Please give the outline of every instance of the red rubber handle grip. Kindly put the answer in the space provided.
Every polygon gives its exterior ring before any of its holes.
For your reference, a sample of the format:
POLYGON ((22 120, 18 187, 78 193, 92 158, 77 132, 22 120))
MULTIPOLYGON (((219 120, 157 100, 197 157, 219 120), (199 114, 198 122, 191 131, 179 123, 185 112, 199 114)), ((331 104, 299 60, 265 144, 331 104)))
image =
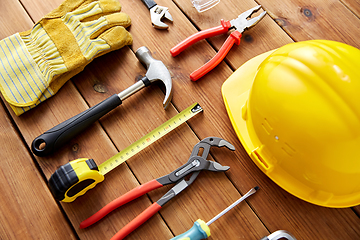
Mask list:
POLYGON ((159 204, 155 202, 149 207, 134 219, 124 227, 111 238, 111 240, 119 240, 124 238, 125 237, 145 222, 162 208, 159 204))
POLYGON ((201 67, 190 74, 190 78, 192 81, 196 81, 206 74, 218 65, 225 57, 230 50, 234 43, 238 45, 240 44, 240 39, 242 35, 239 31, 233 31, 229 36, 217 54, 209 61, 201 67))
POLYGON ((153 180, 148 182, 144 184, 137 187, 111 202, 87 219, 80 223, 80 229, 85 228, 95 223, 104 217, 109 213, 119 207, 141 196, 150 191, 158 188, 164 186, 155 179, 153 180))
POLYGON ((221 20, 221 26, 215 27, 201 31, 197 33, 192 35, 181 42, 171 49, 170 52, 172 55, 174 57, 193 44, 197 42, 206 38, 209 38, 218 35, 226 33, 231 26, 231 25, 230 21, 227 21, 221 20))

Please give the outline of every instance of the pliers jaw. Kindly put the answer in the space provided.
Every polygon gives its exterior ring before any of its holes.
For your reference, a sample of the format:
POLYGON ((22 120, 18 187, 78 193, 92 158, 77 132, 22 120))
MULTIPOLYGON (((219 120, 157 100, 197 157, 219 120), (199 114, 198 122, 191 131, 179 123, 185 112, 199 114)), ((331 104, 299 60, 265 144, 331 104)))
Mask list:
POLYGON ((160 198, 157 202, 161 207, 181 192, 194 182, 198 175, 199 175, 200 171, 193 173, 192 174, 188 180, 183 179, 179 182, 173 187, 164 195, 160 198))
POLYGON ((263 12, 258 16, 248 20, 254 12, 256 12, 262 7, 259 5, 239 15, 238 18, 228 21, 221 20, 221 26, 219 26, 204 30, 194 34, 184 40, 171 49, 170 51, 173 57, 178 55, 181 52, 193 44, 197 42, 206 38, 211 37, 218 35, 227 33, 230 29, 235 29, 228 37, 216 55, 209 61, 207 63, 190 74, 190 79, 195 82, 214 68, 223 60, 234 44, 240 45, 240 39, 244 30, 249 28, 255 25, 265 16, 266 12, 263 12))
POLYGON ((171 184, 176 183, 176 185, 172 188, 161 198, 156 202, 161 206, 162 206, 194 182, 197 177, 202 170, 212 171, 217 172, 222 172, 227 171, 230 167, 222 165, 216 162, 207 160, 206 159, 212 146, 221 147, 226 147, 234 152, 235 147, 231 144, 225 140, 217 137, 209 137, 202 140, 194 146, 193 150, 189 159, 186 164, 185 164, 171 173, 162 177, 156 180, 163 185, 171 184), (185 179, 189 174, 190 176, 187 181, 185 179))
POLYGON ((226 166, 222 166, 222 165, 216 162, 207 160, 208 155, 211 147, 215 146, 218 147, 226 147, 230 150, 234 151, 235 147, 231 144, 225 140, 217 137, 209 137, 202 140, 195 145, 187 163, 177 169, 169 174, 157 179, 157 181, 163 185, 172 184, 178 182, 185 177, 190 174, 195 172, 199 172, 203 170, 219 172, 227 171, 230 167, 226 166))
POLYGON ((226 147, 230 150, 234 151, 235 149, 235 148, 232 144, 225 140, 221 138, 215 137, 207 137, 199 142, 199 143, 195 145, 191 154, 191 156, 194 156, 199 155, 199 152, 202 147, 204 150, 203 154, 202 152, 202 157, 206 159, 207 156, 211 147, 215 146, 216 147, 226 147))
POLYGON ((266 14, 266 11, 262 12, 259 16, 252 18, 251 19, 252 14, 253 14, 258 11, 261 7, 261 5, 257 5, 257 6, 246 11, 239 15, 237 18, 230 21, 231 25, 231 28, 234 28, 241 33, 245 30, 250 28, 257 24, 266 14))

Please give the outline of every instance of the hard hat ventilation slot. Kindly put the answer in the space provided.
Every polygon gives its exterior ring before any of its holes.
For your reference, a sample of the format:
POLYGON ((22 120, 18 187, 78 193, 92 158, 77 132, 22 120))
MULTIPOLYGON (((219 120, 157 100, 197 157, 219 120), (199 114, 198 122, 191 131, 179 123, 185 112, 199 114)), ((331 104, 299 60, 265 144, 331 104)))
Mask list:
POLYGON ((269 136, 270 134, 270 133, 273 129, 272 127, 266 118, 264 118, 264 120, 262 124, 262 126, 265 131, 269 136))
POLYGON ((255 150, 253 151, 254 155, 252 156, 256 157, 257 161, 262 164, 265 169, 269 169, 269 165, 268 164, 261 156, 258 152, 259 151, 255 150))
POLYGON ((289 144, 285 143, 284 144, 282 148, 283 151, 290 156, 293 156, 295 153, 295 149, 292 148, 289 144))

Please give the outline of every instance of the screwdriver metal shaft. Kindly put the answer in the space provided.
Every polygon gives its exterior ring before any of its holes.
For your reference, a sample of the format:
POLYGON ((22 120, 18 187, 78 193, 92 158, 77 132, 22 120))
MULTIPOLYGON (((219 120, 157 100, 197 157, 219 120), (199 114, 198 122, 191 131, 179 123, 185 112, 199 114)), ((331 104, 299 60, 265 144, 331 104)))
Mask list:
POLYGON ((205 224, 204 220, 199 219, 194 223, 193 227, 184 233, 181 234, 171 239, 172 240, 199 240, 208 238, 210 235, 210 230, 208 226, 218 219, 238 204, 256 192, 259 188, 260 187, 257 187, 253 188, 249 191, 243 196, 236 201, 213 218, 208 222, 205 224))
POLYGON ((258 186, 254 188, 253 188, 249 191, 243 196, 236 201, 221 212, 205 224, 208 225, 208 226, 214 222, 219 218, 225 214, 234 207, 248 197, 255 193, 259 188, 258 186))

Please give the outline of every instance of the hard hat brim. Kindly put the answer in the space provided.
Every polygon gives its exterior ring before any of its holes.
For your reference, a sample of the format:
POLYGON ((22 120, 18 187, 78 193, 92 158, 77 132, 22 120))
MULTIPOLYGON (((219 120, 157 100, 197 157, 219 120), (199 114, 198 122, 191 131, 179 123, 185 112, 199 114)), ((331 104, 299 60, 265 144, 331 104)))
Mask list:
POLYGON ((246 121, 242 117, 242 108, 246 103, 256 74, 259 66, 269 55, 276 50, 272 50, 264 53, 255 57, 251 59, 245 63, 234 72, 223 84, 221 89, 223 98, 226 108, 229 117, 235 131, 243 146, 249 155, 259 146, 254 146, 253 142, 250 138, 248 130, 246 125, 246 121))

